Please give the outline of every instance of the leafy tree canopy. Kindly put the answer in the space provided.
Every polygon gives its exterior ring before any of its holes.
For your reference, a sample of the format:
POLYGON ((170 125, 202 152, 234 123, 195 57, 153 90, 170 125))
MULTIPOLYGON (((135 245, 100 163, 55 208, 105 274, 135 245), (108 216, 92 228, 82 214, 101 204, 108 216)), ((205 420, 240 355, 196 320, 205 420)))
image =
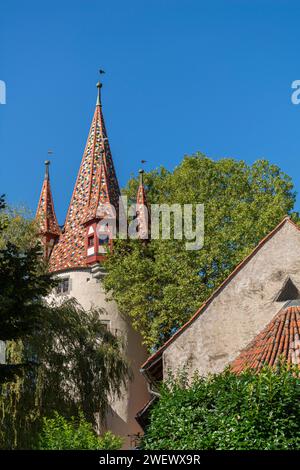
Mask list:
POLYGON ((39 449, 44 450, 118 450, 122 445, 122 439, 119 437, 114 435, 110 432, 106 432, 103 436, 100 437, 96 435, 92 427, 91 423, 85 420, 81 412, 79 416, 79 419, 74 417, 68 420, 61 416, 56 411, 53 418, 44 418, 42 430, 39 437, 39 449))
POLYGON ((34 330, 43 319, 46 307, 44 298, 51 290, 56 283, 51 278, 50 274, 46 272, 41 255, 41 250, 34 231, 32 223, 24 219, 20 215, 16 216, 7 211, 4 200, 2 197, 0 211, 0 283, 1 287, 0 294, 0 340, 6 341, 23 338, 34 330))
MULTIPOLYGON (((105 288, 117 302, 121 311, 131 317, 134 327, 143 334, 144 341, 150 349, 157 347, 167 340, 191 316, 233 269, 268 232, 275 227, 286 214, 291 214, 298 221, 298 214, 292 213, 295 201, 295 194, 291 178, 282 172, 279 167, 264 160, 258 161, 249 166, 245 162, 227 158, 215 161, 201 154, 186 157, 172 173, 163 168, 145 174, 145 183, 150 203, 182 204, 203 203, 205 207, 205 232, 204 247, 197 251, 186 251, 185 240, 153 240, 147 245, 131 240, 118 240, 106 264, 108 274, 105 279, 105 288)), ((136 197, 138 182, 132 178, 124 191, 133 202, 136 197)))
POLYGON ((123 388, 131 376, 130 370, 122 351, 122 339, 115 336, 103 326, 99 318, 102 313, 98 308, 87 312, 72 300, 59 304, 53 304, 44 309, 44 320, 26 337, 26 341, 12 342, 9 346, 7 354, 8 363, 22 363, 22 370, 18 377, 3 385, 0 400, 0 448, 31 448, 35 445, 37 434, 40 430, 43 417, 51 417, 54 409, 66 418, 83 413, 85 419, 95 427, 100 433, 103 429, 104 417, 109 406, 109 397, 121 395, 123 388))
POLYGON ((9 243, 13 244, 22 250, 32 247, 37 244, 38 228, 36 221, 33 219, 30 211, 24 207, 12 208, 4 204, 4 197, 2 200, 2 208, 0 205, 0 249, 3 249, 9 243))
POLYGON ((85 418, 101 427, 111 396, 120 396, 130 374, 129 366, 122 352, 122 338, 117 337, 105 327, 99 318, 104 312, 97 307, 87 312, 72 299, 59 305, 53 304, 47 312, 45 320, 41 328, 28 339, 26 354, 33 354, 37 357, 41 382, 41 391, 43 413, 49 414, 53 408, 68 415, 79 409, 83 411, 85 418))

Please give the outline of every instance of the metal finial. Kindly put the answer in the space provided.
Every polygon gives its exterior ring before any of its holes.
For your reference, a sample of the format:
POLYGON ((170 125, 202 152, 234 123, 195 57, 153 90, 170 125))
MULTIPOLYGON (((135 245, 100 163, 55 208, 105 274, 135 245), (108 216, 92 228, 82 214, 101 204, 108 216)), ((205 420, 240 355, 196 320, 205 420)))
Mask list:
POLYGON ((96 105, 99 106, 101 106, 101 91, 102 83, 100 82, 99 81, 96 85, 98 90, 97 97, 96 105))
POLYGON ((50 162, 51 161, 47 160, 43 163, 45 163, 45 179, 48 179, 49 177, 49 168, 50 162))
MULTIPOLYGON (((96 86, 98 90, 96 105, 99 106, 97 105, 101 106, 101 93, 102 83, 99 81, 96 85, 96 86)), ((105 71, 101 69, 99 71, 100 75, 105 73, 105 71)))
POLYGON ((143 182, 144 170, 142 169, 139 170, 140 180, 140 185, 143 185, 143 182))

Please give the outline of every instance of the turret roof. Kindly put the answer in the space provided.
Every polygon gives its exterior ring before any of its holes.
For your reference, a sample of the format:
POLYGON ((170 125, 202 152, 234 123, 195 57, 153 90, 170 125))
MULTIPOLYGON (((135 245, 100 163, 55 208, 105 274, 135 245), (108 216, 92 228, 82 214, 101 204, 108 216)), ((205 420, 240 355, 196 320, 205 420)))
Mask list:
POLYGON ((50 162, 46 160, 45 165, 45 175, 43 183, 40 197, 36 213, 36 218, 38 222, 41 235, 51 235, 60 236, 60 230, 55 213, 50 183, 49 168, 50 162))

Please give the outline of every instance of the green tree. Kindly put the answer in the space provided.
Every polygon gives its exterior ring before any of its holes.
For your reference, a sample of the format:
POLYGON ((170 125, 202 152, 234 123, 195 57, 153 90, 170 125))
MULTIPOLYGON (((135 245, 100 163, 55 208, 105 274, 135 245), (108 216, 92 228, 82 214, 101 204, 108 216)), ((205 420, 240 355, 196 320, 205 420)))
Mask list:
POLYGON ((112 434, 111 432, 107 432, 100 437, 96 435, 90 422, 86 421, 82 413, 80 413, 79 418, 72 417, 71 419, 67 420, 62 416, 55 412, 53 418, 44 418, 41 432, 38 439, 38 447, 42 450, 115 450, 120 449, 122 442, 121 438, 112 434))
MULTIPOLYGON (((26 242, 26 247, 21 248, 11 242, 7 237, 11 229, 11 223, 16 227, 15 220, 8 215, 3 197, 2 197, 0 207, 0 240, 5 240, 0 251, 0 340, 5 342, 21 340, 25 341, 27 337, 43 323, 45 314, 48 308, 43 299, 51 290, 55 284, 51 278, 50 274, 45 271, 43 262, 41 258, 40 247, 36 242, 30 244, 26 242)), ((18 364, 0 364, 0 384, 12 378, 16 373, 20 373, 24 367, 31 365, 19 362, 18 364)), ((20 233, 17 234, 15 240, 19 237, 20 233)))
POLYGON ((4 249, 8 242, 16 246, 22 250, 29 248, 36 245, 38 234, 38 226, 36 222, 32 217, 32 215, 29 210, 23 207, 13 208, 3 205, 2 210, 0 207, 0 228, 2 225, 2 230, 0 230, 0 249, 4 249))
POLYGON ((218 375, 212 375, 206 378, 195 376, 193 382, 189 384, 184 374, 176 378, 172 378, 161 388, 161 397, 152 410, 149 424, 142 442, 142 448, 149 450, 282 450, 300 449, 300 432, 299 428, 300 412, 300 374, 298 368, 291 368, 282 363, 275 369, 266 367, 258 374, 250 370, 238 375, 232 373, 228 370, 218 375))
POLYGON ((122 389, 130 375, 130 369, 122 351, 122 337, 118 338, 104 326, 100 319, 101 309, 95 308, 87 312, 72 299, 59 305, 51 305, 44 323, 37 334, 32 335, 27 344, 27 353, 34 354, 38 359, 42 402, 41 406, 44 414, 49 414, 54 408, 67 416, 81 409, 86 419, 95 424, 102 425, 109 402, 109 397, 116 395, 121 396, 122 389))
POLYGON ((37 434, 40 430, 43 417, 51 416, 55 410, 66 418, 77 416, 82 412, 85 419, 99 431, 102 429, 111 396, 121 396, 122 388, 130 377, 130 370, 122 351, 122 339, 115 336, 103 326, 99 318, 101 311, 96 309, 87 312, 72 300, 57 305, 54 304, 45 309, 44 321, 22 342, 12 342, 8 349, 8 362, 22 362, 22 374, 13 381, 2 385, 2 399, 0 399, 0 448, 31 448, 35 445, 37 434))
MULTIPOLYGON (((121 311, 131 317, 133 325, 142 335, 149 348, 156 348, 169 338, 175 330, 188 320, 191 316, 237 265, 270 230, 288 213, 298 220, 298 215, 292 212, 295 200, 292 180, 276 166, 262 159, 249 166, 244 162, 231 159, 212 160, 199 153, 190 157, 185 157, 180 165, 172 172, 162 169, 145 174, 145 182, 150 203, 182 204, 203 203, 205 207, 205 234, 204 247, 197 251, 186 251, 185 240, 153 240, 146 245, 132 240, 118 240, 106 264, 108 274, 104 281, 106 290, 117 302, 121 311)), ((132 178, 124 192, 134 201, 136 197, 138 182, 132 178)))

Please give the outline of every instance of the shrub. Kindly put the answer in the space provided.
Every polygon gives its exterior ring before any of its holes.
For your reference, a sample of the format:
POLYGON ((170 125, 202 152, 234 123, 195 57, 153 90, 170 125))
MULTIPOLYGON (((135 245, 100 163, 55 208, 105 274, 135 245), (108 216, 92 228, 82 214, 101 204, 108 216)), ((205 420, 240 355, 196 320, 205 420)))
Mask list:
POLYGON ((39 437, 39 441, 38 448, 44 450, 112 450, 120 449, 123 440, 119 437, 114 435, 110 432, 106 432, 102 437, 97 436, 93 429, 92 424, 86 421, 81 413, 78 419, 72 417, 69 421, 55 411, 54 418, 44 418, 43 427, 39 437))
POLYGON ((195 376, 189 386, 183 373, 180 378, 172 379, 162 387, 160 400, 152 410, 149 424, 142 442, 142 448, 146 449, 167 450, 182 449, 241 450, 275 450, 300 449, 300 374, 298 369, 290 369, 282 363, 276 370, 266 367, 258 374, 248 370, 240 375, 235 375, 228 370, 218 375, 212 375, 206 378, 195 376))

